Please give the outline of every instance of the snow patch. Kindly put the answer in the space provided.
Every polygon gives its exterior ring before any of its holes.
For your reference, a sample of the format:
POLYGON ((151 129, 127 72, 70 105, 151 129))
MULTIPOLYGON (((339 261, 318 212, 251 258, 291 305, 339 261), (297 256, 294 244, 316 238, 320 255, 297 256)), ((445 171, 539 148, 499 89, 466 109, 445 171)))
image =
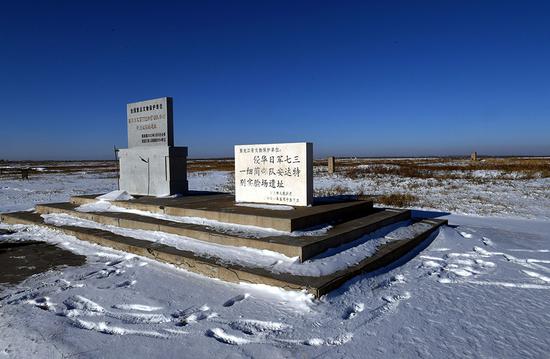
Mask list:
POLYGON ((274 210, 281 211, 285 211, 294 210, 294 207, 286 205, 263 204, 253 203, 236 203, 236 206, 246 207, 262 209, 274 210))
POLYGON ((232 329, 241 331, 246 334, 252 335, 265 332, 276 332, 281 331, 292 328, 292 326, 287 324, 276 322, 266 321, 247 319, 239 319, 228 324, 232 329))
POLYGON ((539 273, 526 270, 522 270, 524 273, 531 277, 537 278, 538 279, 546 283, 550 283, 550 277, 545 276, 539 273))
POLYGON ((127 192, 123 190, 115 190, 99 196, 95 198, 101 201, 122 201, 131 200, 135 198, 132 196, 127 192))
POLYGON ((80 329, 84 329, 112 335, 136 335, 157 338, 168 338, 169 336, 165 334, 155 331, 129 329, 121 327, 113 326, 106 322, 100 322, 96 323, 79 319, 73 319, 72 324, 80 329))
POLYGON ((193 224, 204 226, 221 233, 224 233, 241 236, 248 238, 262 238, 274 236, 292 236, 296 237, 307 236, 320 236, 325 234, 333 227, 329 225, 323 225, 310 229, 299 231, 288 232, 270 228, 247 225, 243 225, 202 218, 203 217, 181 216, 177 216, 134 209, 129 209, 114 205, 107 201, 99 201, 85 204, 76 208, 77 211, 86 212, 110 212, 131 213, 153 218, 180 223, 193 224))
MULTIPOLYGON (((260 250, 252 248, 228 246, 201 241, 191 238, 163 232, 123 228, 116 226, 103 224, 62 214, 42 214, 46 223, 63 226, 67 225, 101 229, 125 236, 165 244, 183 250, 191 251, 198 254, 216 257, 224 262, 237 264, 249 267, 261 267, 276 273, 287 273, 305 276, 317 276, 330 274, 357 264, 362 260, 375 254, 380 246, 393 241, 409 239, 430 228, 429 224, 421 222, 415 223, 407 227, 401 227, 410 223, 406 221, 386 227, 362 237, 348 245, 348 249, 337 248, 324 253, 329 255, 300 263, 297 257, 291 258, 279 253, 267 250, 260 250)), ((119 286, 130 286, 134 284, 126 281, 119 286)))
POLYGON ((100 305, 82 296, 78 295, 75 295, 68 298, 63 302, 67 307, 69 309, 75 309, 92 312, 103 313, 105 312, 105 309, 100 305))
POLYGON ((208 330, 206 335, 212 337, 221 342, 226 344, 235 345, 242 345, 252 343, 252 341, 248 339, 240 337, 235 336, 227 333, 221 328, 214 328, 208 330))

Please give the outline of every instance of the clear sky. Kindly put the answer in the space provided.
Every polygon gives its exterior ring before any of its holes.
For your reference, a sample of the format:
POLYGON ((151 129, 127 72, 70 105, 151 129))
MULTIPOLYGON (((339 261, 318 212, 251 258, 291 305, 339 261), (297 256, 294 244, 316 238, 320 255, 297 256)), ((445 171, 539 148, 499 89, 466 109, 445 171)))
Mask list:
POLYGON ((174 97, 175 145, 188 146, 190 157, 231 156, 234 144, 313 141, 315 155, 390 156, 461 155, 477 150, 480 154, 515 155, 550 155, 550 1, 343 1, 248 1, 142 2, 136 1, 0 1, 0 159, 112 159, 112 146, 127 147, 126 103, 163 96, 174 97))

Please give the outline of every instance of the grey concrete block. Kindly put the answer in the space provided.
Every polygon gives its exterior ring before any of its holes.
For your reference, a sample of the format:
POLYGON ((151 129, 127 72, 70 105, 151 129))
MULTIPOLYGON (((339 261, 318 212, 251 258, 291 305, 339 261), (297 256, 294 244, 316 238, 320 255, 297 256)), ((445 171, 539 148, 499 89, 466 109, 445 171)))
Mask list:
POLYGON ((142 195, 159 196, 170 195, 178 193, 186 193, 188 189, 187 176, 187 147, 171 147, 157 146, 155 147, 137 147, 119 150, 120 174, 120 179, 119 183, 120 189, 134 195, 142 195))

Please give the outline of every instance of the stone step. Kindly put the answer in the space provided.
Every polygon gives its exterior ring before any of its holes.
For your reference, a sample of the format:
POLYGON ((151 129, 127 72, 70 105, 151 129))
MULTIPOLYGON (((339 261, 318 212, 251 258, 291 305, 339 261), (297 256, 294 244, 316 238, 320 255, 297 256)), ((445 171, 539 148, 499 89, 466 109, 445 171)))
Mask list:
POLYGON ((218 258, 197 255, 194 253, 161 244, 118 235, 104 230, 71 226, 56 226, 44 223, 43 219, 38 213, 28 212, 1 213, 0 218, 3 222, 10 224, 23 224, 40 225, 52 229, 58 230, 82 240, 164 262, 176 265, 189 271, 230 282, 238 283, 242 282, 271 285, 294 290, 306 290, 317 297, 337 288, 350 279, 362 273, 375 271, 394 262, 408 253, 423 241, 441 225, 446 224, 446 220, 424 220, 420 221, 429 225, 425 231, 418 233, 415 237, 391 242, 379 247, 374 255, 364 259, 355 265, 338 271, 332 274, 315 277, 294 275, 286 273, 275 273, 263 268, 253 268, 225 262, 218 258))
POLYGON ((37 204, 36 211, 42 214, 57 213, 65 213, 72 216, 93 221, 104 224, 117 226, 123 228, 159 231, 184 236, 211 243, 234 246, 241 246, 278 252, 291 257, 299 257, 302 262, 332 248, 348 243, 380 228, 394 223, 410 219, 410 210, 374 210, 371 214, 345 222, 336 224, 327 233, 317 236, 302 236, 278 235, 267 237, 246 237, 220 232, 207 226, 170 221, 132 213, 118 212, 86 212, 76 211, 77 205, 70 203, 37 204))
MULTIPOLYGON (((282 206, 266 208, 260 205, 240 204, 234 202, 234 196, 227 194, 198 192, 198 194, 192 192, 188 195, 176 198, 161 198, 145 196, 126 201, 111 201, 115 205, 129 209, 134 209, 177 216, 197 217, 229 223, 254 226, 275 229, 288 232, 307 228, 330 222, 346 221, 364 216, 372 212, 373 205, 371 200, 329 199, 316 199, 313 206, 307 207, 295 207, 290 210, 281 210, 282 206), (271 208, 280 208, 277 211, 271 208)), ((80 205, 95 202, 97 195, 88 195, 84 196, 72 196, 71 203, 80 205)))

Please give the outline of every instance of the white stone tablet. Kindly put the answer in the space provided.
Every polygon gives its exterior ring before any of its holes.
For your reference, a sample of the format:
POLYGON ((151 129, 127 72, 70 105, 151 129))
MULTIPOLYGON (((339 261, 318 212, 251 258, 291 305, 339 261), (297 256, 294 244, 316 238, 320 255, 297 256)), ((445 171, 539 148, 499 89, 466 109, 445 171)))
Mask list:
POLYGON ((172 97, 164 97, 162 98, 149 100, 127 104, 128 143, 128 148, 148 146, 173 146, 173 120, 172 97))
POLYGON ((313 143, 302 143, 267 144, 245 145, 235 145, 235 194, 237 202, 284 204, 296 206, 307 206, 312 204, 313 198, 313 143))

